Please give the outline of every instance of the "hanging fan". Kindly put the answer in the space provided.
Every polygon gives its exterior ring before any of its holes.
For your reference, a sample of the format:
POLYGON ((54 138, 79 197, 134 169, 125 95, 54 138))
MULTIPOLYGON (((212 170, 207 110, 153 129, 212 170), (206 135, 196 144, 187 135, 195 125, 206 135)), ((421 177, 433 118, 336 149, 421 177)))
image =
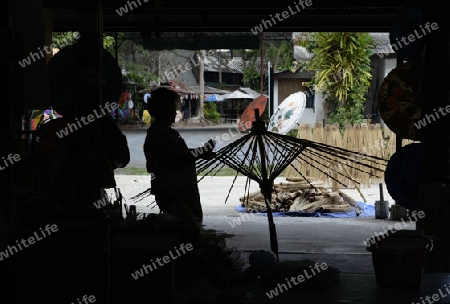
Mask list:
POLYGON ((416 141, 420 141, 420 135, 419 130, 415 125, 421 118, 421 101, 419 89, 420 79, 419 70, 411 63, 404 63, 393 69, 385 78, 380 86, 378 98, 378 107, 382 118, 391 131, 397 135, 405 139, 410 139, 416 141))

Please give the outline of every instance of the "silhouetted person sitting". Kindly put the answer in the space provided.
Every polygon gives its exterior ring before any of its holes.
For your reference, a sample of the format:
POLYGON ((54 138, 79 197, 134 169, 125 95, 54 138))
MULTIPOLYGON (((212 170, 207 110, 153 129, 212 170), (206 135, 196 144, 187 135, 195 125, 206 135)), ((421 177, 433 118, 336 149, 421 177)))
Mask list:
POLYGON ((155 196, 156 203, 162 213, 170 213, 178 218, 190 229, 198 230, 203 218, 203 214, 198 186, 195 162, 199 157, 208 159, 216 155, 212 151, 215 146, 215 142, 211 140, 202 147, 189 149, 186 143, 179 133, 171 127, 175 120, 177 103, 180 99, 180 95, 173 91, 165 88, 158 88, 152 92, 147 106, 152 119, 151 125, 148 129, 144 145, 144 151, 147 171, 152 174, 151 185, 151 191, 155 196))

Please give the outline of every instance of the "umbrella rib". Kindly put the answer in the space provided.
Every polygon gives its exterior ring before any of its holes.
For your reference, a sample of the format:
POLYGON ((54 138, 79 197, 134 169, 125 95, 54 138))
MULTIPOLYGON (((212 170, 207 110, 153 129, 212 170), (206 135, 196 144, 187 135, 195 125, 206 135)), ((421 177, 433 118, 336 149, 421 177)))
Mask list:
POLYGON ((243 136, 244 140, 242 140, 239 142, 235 142, 229 145, 229 146, 233 146, 231 150, 232 150, 233 154, 232 155, 228 155, 227 150, 229 149, 225 149, 219 153, 219 158, 226 163, 231 167, 237 171, 242 173, 245 175, 251 175, 251 171, 244 164, 247 159, 248 161, 248 155, 251 149, 247 149, 247 151, 244 155, 244 159, 240 163, 240 160, 236 158, 235 160, 236 153, 234 152, 245 145, 245 140, 250 139, 250 146, 252 142, 252 138, 249 136, 243 136))
MULTIPOLYGON (((217 165, 212 168, 205 173, 198 181, 199 182, 205 178, 205 177, 209 175, 209 173, 216 169, 218 170, 212 175, 212 177, 216 175, 225 165, 226 164, 218 162, 217 165), (220 165, 220 169, 219 167, 220 165)), ((196 174, 198 175, 203 171, 200 171, 196 174)), ((208 166, 207 168, 209 168, 208 166)))
POLYGON ((239 172, 236 171, 236 175, 235 175, 230 188, 229 189, 228 194, 227 192, 227 196, 225 200, 225 204, 226 204, 228 200, 233 187, 234 187, 235 181, 236 183, 237 177, 239 172))
MULTIPOLYGON (((340 181, 335 178, 325 170, 321 169, 320 169, 311 163, 302 158, 307 164, 314 168, 323 173, 330 178, 334 180, 343 186, 345 187, 347 186, 340 181)), ((348 177, 344 175, 343 174, 338 172, 338 174, 348 178, 351 179, 353 178, 349 177, 348 177)), ((321 165, 328 168, 328 167, 320 163, 319 164, 321 165)), ((336 170, 335 172, 337 172, 336 170)))
POLYGON ((290 145, 290 142, 282 140, 286 138, 281 137, 281 138, 274 134, 269 134, 269 136, 274 142, 274 146, 273 144, 274 150, 275 150, 281 154, 283 162, 278 162, 274 169, 274 174, 277 174, 277 177, 292 161, 292 160, 304 150, 304 146, 297 143, 293 143, 293 145, 286 149, 286 148, 281 150, 279 147, 283 145, 285 146, 289 143, 290 145))
MULTIPOLYGON (((370 172, 364 170, 358 167, 350 165, 350 163, 363 165, 365 167, 371 168, 381 172, 384 171, 380 168, 374 167, 368 164, 360 162, 346 162, 349 160, 350 156, 348 154, 346 158, 342 157, 337 157, 344 160, 345 165, 358 171, 371 174, 370 173, 370 172)), ((337 160, 335 160, 317 152, 312 150, 309 150, 309 154, 310 153, 320 159, 326 160, 328 164, 329 163, 336 162, 340 164, 342 164, 337 160)))
POLYGON ((306 177, 306 176, 303 175, 294 165, 290 164, 289 165, 306 181, 312 188, 315 188, 313 189, 317 190, 316 186, 311 183, 306 177))
MULTIPOLYGON (((340 184, 346 187, 346 185, 336 179, 329 173, 325 169, 321 169, 309 162, 304 158, 301 157, 300 159, 312 167, 323 173, 330 178, 336 181, 340 184)), ((327 169, 337 173, 337 174, 350 180, 356 183, 358 183, 358 181, 354 180, 352 176, 348 176, 334 169, 333 166, 327 166, 321 163, 317 163, 319 164, 327 169)))
POLYGON ((335 154, 346 155, 358 155, 363 159, 369 159, 373 162, 380 165, 385 164, 388 160, 385 159, 381 157, 379 157, 375 155, 370 155, 365 153, 359 152, 357 152, 339 147, 336 147, 328 145, 323 143, 319 143, 303 139, 296 139, 307 142, 310 146, 318 150, 329 152, 327 151, 332 150, 335 154))
MULTIPOLYGON (((366 154, 344 149, 337 147, 330 146, 325 144, 321 144, 310 141, 305 140, 311 148, 324 153, 329 154, 333 156, 346 161, 350 158, 355 155, 364 160, 368 162, 370 161, 380 166, 384 166, 387 160, 380 158, 376 156, 366 154), (377 160, 381 160, 384 162, 377 162, 377 160)), ((371 165, 369 163, 365 163, 361 161, 355 161, 354 163, 379 171, 384 171, 379 168, 371 165)), ((331 160, 331 158, 322 156, 319 158, 331 160)))
POLYGON ((244 191, 244 200, 243 203, 246 205, 244 206, 248 206, 249 202, 250 190, 250 182, 251 180, 248 176, 246 179, 244 191), (247 192, 247 195, 245 195, 246 194, 247 192))

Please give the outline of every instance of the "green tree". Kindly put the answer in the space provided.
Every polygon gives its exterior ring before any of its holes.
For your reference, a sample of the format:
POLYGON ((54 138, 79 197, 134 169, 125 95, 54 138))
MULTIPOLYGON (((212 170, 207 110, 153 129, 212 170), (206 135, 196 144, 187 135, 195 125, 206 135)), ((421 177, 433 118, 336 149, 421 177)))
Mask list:
MULTIPOLYGON (((274 71, 288 70, 292 69, 294 60, 293 53, 293 44, 290 42, 285 41, 278 43, 268 42, 264 43, 264 65, 266 66, 270 60, 274 71)), ((261 49, 250 50, 242 49, 240 50, 231 50, 231 54, 238 54, 242 59, 243 64, 241 68, 243 75, 243 79, 244 85, 254 90, 259 91, 260 89, 260 80, 261 76, 260 72, 261 68, 259 59, 261 55, 261 49)), ((264 84, 264 89, 267 89, 267 81, 264 84)), ((268 71, 263 70, 263 74, 268 71)))
MULTIPOLYGON (((54 44, 61 47, 62 48, 76 43, 78 37, 80 37, 80 36, 79 32, 53 32, 52 35, 52 44, 54 44)), ((114 37, 104 32, 103 37, 103 47, 109 51, 112 47, 114 43, 114 37)))
POLYGON ((314 86, 316 90, 322 92, 328 104, 332 106, 332 110, 328 118, 330 123, 338 122, 342 128, 347 123, 363 122, 364 118, 363 114, 366 98, 372 77, 370 62, 370 57, 373 53, 372 49, 373 45, 372 37, 368 33, 350 32, 316 32, 300 38, 295 44, 306 47, 308 51, 314 54, 313 58, 305 65, 308 70, 315 71, 315 75, 308 85, 314 86))
POLYGON ((294 60, 293 53, 293 44, 284 40, 283 42, 275 44, 276 43, 266 43, 264 47, 265 49, 265 60, 266 62, 270 61, 272 65, 274 71, 278 71, 289 70, 292 68, 294 60))

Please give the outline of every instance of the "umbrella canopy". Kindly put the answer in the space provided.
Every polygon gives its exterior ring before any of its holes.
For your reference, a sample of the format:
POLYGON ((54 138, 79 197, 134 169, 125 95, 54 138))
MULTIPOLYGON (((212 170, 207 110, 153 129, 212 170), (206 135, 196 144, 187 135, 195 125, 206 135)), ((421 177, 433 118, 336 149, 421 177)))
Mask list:
MULTIPOLYGON (((334 162, 346 162, 350 166, 362 171, 367 167, 372 174, 377 173, 381 176, 388 161, 379 157, 373 156, 303 139, 271 132, 266 129, 264 122, 260 116, 257 108, 254 113, 256 119, 249 133, 217 151, 214 160, 197 160, 197 175, 203 174, 202 178, 227 166, 246 176, 259 184, 261 192, 264 196, 268 215, 271 248, 278 260, 278 248, 276 230, 270 205, 273 189, 273 181, 289 166, 296 170, 313 188, 317 188, 310 183, 306 177, 292 165, 294 159, 298 158, 316 168, 329 177, 345 187, 335 176, 344 176, 353 181, 353 178, 340 170, 338 165, 330 165, 334 162), (316 155, 312 160, 310 154, 316 155)), ((248 189, 249 181, 246 185, 246 190, 248 189)), ((247 200, 250 196, 246 194, 247 200)))
POLYGON ((268 127, 268 130, 277 133, 281 134, 285 134, 289 131, 296 125, 297 125, 306 105, 306 97, 305 93, 301 92, 297 92, 288 96, 278 107, 277 109, 270 119, 268 127))
POLYGON ((252 125, 252 121, 253 122, 256 120, 255 115, 255 109, 258 109, 261 114, 263 113, 267 105, 267 97, 264 95, 260 95, 248 104, 248 105, 244 111, 241 116, 239 125, 238 126, 239 131, 244 132, 250 129, 252 125))
POLYGON ((220 95, 218 94, 209 94, 205 100, 205 101, 210 102, 218 102, 226 100, 220 95))
POLYGON ((253 99, 253 96, 250 95, 242 92, 238 90, 233 91, 233 92, 226 96, 226 99, 253 99))
MULTIPOLYGON (((196 162, 197 176, 204 175, 197 180, 200 181, 207 176, 215 175, 223 168, 227 166, 246 176, 247 180, 245 188, 247 200, 250 180, 256 181, 260 185, 261 192, 264 196, 269 224, 270 240, 270 245, 278 260, 278 245, 275 225, 270 204, 273 190, 274 180, 289 166, 293 167, 312 187, 316 188, 305 176, 292 165, 293 159, 298 158, 316 168, 345 187, 336 177, 340 175, 354 181, 352 177, 342 172, 337 165, 330 165, 331 161, 346 162, 348 166, 364 172, 364 167, 375 170, 370 172, 382 174, 388 160, 359 152, 352 151, 290 136, 283 135, 266 130, 265 124, 259 114, 259 110, 255 109, 255 120, 249 133, 217 151, 214 159, 198 159, 196 162), (315 158, 311 159, 310 154, 315 154, 315 158), (354 165, 363 165, 357 167, 354 165)), ((151 194, 151 187, 143 192, 133 197, 132 200, 136 201, 141 200, 151 194)))

